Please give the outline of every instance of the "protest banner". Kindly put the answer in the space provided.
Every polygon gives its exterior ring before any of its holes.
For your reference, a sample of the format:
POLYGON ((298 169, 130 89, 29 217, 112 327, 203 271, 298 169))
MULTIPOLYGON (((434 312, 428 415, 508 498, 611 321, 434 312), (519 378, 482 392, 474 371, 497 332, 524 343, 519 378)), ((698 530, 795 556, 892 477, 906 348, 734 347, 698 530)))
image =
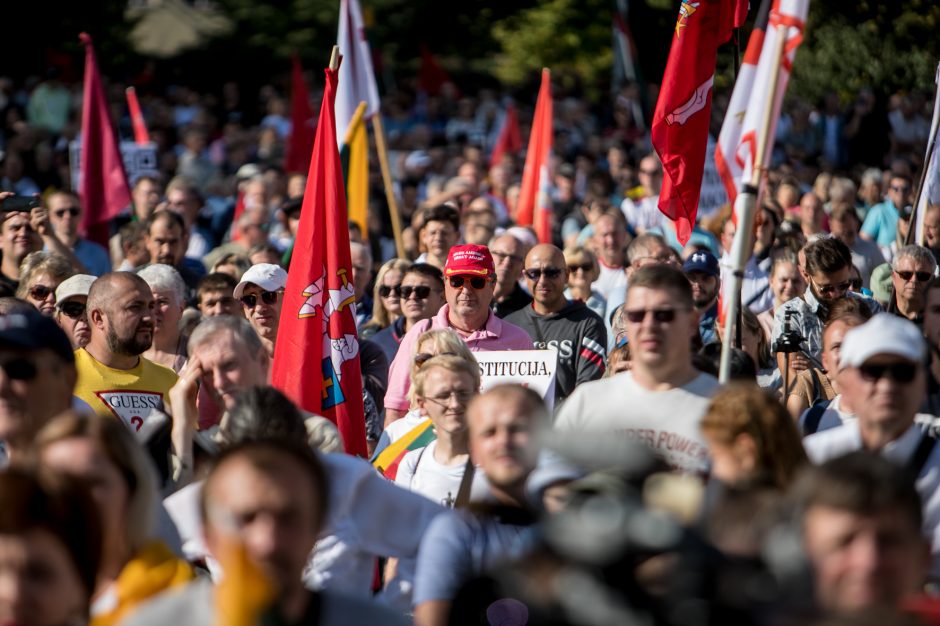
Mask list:
POLYGON ((473 353, 479 363, 481 378, 481 393, 500 383, 517 383, 529 387, 541 395, 551 412, 554 407, 555 384, 557 364, 557 351, 553 349, 543 350, 496 351, 482 351, 473 353))
MULTIPOLYGON (((157 152, 157 147, 155 143, 140 145, 133 141, 120 141, 119 148, 127 177, 131 184, 142 176, 159 176, 157 152)), ((81 175, 80 157, 81 151, 81 140, 76 140, 69 143, 70 161, 70 175, 73 188, 77 189, 81 175)))

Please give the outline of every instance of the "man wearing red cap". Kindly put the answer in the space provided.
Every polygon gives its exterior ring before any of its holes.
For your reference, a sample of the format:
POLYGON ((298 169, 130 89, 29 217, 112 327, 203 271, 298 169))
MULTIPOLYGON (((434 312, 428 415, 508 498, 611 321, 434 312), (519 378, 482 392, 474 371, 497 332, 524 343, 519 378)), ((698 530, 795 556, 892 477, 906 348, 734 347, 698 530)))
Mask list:
POLYGON ((386 425, 404 415, 409 409, 408 391, 410 387, 409 371, 416 341, 421 334, 431 329, 452 329, 464 340, 471 351, 516 350, 532 350, 532 341, 526 331, 495 316, 490 309, 495 290, 495 266, 488 248, 481 245, 467 244, 451 247, 444 270, 446 303, 435 317, 421 322, 412 327, 404 337, 389 372, 388 391, 385 396, 386 425))

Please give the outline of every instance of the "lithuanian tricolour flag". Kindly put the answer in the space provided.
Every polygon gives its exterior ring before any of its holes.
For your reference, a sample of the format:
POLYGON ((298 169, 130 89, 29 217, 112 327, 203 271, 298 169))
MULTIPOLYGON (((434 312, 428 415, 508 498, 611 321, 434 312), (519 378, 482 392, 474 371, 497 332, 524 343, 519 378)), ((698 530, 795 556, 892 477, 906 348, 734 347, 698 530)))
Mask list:
POLYGON ((340 155, 346 186, 348 216, 350 220, 358 224, 365 239, 368 234, 367 214, 368 208, 368 141, 364 118, 367 103, 363 101, 358 106, 350 122, 340 151, 340 155))
POLYGON ((400 462, 409 451, 420 449, 436 439, 436 435, 432 426, 431 420, 427 418, 380 452, 373 460, 373 466, 389 480, 395 480, 400 462))

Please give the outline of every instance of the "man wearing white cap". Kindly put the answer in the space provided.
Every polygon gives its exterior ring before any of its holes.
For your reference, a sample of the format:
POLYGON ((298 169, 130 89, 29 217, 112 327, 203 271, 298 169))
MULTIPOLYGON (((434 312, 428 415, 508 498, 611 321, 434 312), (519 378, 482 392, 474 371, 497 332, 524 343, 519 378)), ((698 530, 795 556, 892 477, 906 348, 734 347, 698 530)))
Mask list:
POLYGON ((925 397, 925 343, 920 332, 912 322, 889 314, 878 314, 866 323, 846 332, 840 354, 840 378, 843 394, 852 398, 857 420, 846 423, 839 427, 809 436, 804 441, 807 454, 814 463, 821 463, 857 450, 865 450, 876 453, 908 469, 916 477, 916 488, 922 499, 924 511, 924 531, 934 543, 932 573, 940 573, 940 446, 936 445, 934 429, 927 427, 934 418, 917 412, 925 397))
POLYGON ((96 280, 95 276, 84 274, 77 274, 60 283, 55 292, 56 300, 54 319, 70 339, 73 349, 79 349, 88 344, 90 337, 90 330, 86 314, 87 297, 92 283, 96 280))
POLYGON ((277 265, 266 263, 260 263, 249 268, 234 289, 234 297, 241 302, 247 319, 261 340, 269 357, 273 358, 282 303, 282 295, 286 285, 287 273, 284 269, 277 265))

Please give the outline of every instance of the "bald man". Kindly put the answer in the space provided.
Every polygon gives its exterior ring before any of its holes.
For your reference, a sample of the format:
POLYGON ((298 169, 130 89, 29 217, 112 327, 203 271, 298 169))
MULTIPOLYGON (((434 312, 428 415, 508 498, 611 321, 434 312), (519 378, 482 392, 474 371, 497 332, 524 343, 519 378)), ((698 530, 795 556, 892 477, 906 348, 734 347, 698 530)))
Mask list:
POLYGON ((509 315, 505 320, 526 330, 533 340, 533 347, 537 349, 556 349, 558 354, 555 400, 557 406, 581 383, 601 378, 605 371, 607 336, 603 320, 580 301, 568 301, 564 294, 568 277, 568 271, 562 250, 551 244, 538 244, 525 257, 523 273, 533 298, 532 304, 509 315))
POLYGON ((100 415, 118 418, 134 432, 140 431, 148 421, 166 410, 169 389, 175 384, 177 377, 173 371, 148 360, 141 355, 152 345, 154 330, 153 312, 154 300, 151 289, 145 281, 135 274, 127 272, 111 272, 100 277, 91 285, 86 306, 86 313, 90 328, 90 338, 88 344, 74 353, 78 377, 75 394, 100 415))

